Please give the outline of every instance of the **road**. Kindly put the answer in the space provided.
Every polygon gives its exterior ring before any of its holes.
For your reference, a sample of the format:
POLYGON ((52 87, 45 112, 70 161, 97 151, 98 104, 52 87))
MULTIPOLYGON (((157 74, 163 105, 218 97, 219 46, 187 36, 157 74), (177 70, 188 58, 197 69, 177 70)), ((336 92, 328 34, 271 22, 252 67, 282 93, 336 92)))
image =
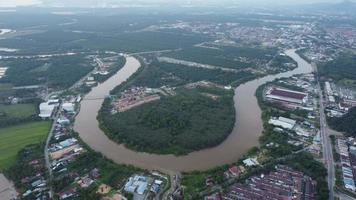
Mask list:
POLYGON ((320 122, 321 142, 322 146, 323 156, 324 163, 327 169, 328 175, 327 181, 328 181, 329 194, 329 198, 330 200, 334 200, 335 193, 334 195, 335 174, 334 163, 332 150, 332 146, 327 125, 326 118, 324 110, 324 100, 322 92, 320 85, 320 83, 318 80, 319 101, 320 122))
POLYGON ((50 131, 46 140, 45 149, 44 147, 45 162, 47 169, 49 173, 49 191, 50 197, 52 200, 53 194, 53 188, 51 183, 52 181, 52 172, 49 155, 48 149, 51 138, 52 138, 55 126, 57 120, 60 115, 61 105, 60 105, 53 119, 52 127, 51 127, 50 131))

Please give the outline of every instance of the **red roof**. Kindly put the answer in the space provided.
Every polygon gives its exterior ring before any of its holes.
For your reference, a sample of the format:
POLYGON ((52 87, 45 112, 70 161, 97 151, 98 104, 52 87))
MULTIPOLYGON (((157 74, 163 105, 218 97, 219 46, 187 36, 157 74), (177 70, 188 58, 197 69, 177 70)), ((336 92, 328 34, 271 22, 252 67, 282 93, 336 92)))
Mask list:
POLYGON ((292 98, 296 99, 303 100, 303 98, 307 95, 303 94, 289 91, 280 90, 275 88, 271 91, 271 95, 281 96, 283 97, 292 98))
POLYGON ((229 168, 229 170, 231 173, 235 173, 236 174, 240 172, 237 166, 233 166, 229 168))

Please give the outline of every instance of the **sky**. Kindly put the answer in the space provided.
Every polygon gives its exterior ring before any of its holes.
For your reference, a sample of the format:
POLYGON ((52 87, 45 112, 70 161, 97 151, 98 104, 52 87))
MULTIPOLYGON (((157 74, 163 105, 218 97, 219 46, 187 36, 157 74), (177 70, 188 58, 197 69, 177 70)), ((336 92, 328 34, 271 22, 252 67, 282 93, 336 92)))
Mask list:
POLYGON ((277 5, 298 4, 316 3, 323 2, 339 2, 342 0, 0 0, 0 7, 14 7, 18 6, 41 5, 49 5, 53 6, 54 5, 58 6, 65 5, 71 5, 91 7, 94 6, 101 6, 109 4, 115 4, 120 3, 129 4, 133 2, 136 4, 165 3, 174 2, 174 3, 189 4, 193 4, 202 5, 207 2, 211 3, 224 2, 227 4, 231 3, 243 5, 250 5, 273 4, 277 5))

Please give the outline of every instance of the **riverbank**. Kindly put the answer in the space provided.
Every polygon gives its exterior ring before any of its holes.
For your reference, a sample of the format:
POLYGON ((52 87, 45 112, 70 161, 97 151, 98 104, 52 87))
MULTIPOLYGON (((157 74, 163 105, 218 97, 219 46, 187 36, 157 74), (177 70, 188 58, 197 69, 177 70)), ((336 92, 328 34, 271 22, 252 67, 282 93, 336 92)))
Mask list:
POLYGON ((260 85, 278 78, 289 77, 296 74, 307 73, 311 72, 310 64, 301 58, 296 54, 294 49, 284 52, 298 63, 298 68, 291 71, 282 73, 275 75, 270 75, 250 81, 236 88, 234 97, 236 117, 235 125, 232 132, 225 141, 215 147, 194 152, 188 154, 183 156, 165 155, 150 154, 141 152, 136 152, 128 149, 123 145, 117 144, 109 139, 98 126, 99 126, 96 116, 102 105, 105 96, 116 86, 121 84, 139 69, 141 65, 134 57, 128 57, 124 67, 119 72, 102 84, 94 88, 90 93, 85 96, 84 100, 81 104, 81 110, 76 119, 74 128, 79 134, 82 139, 92 148, 118 163, 132 164, 138 167, 152 170, 155 169, 170 173, 170 172, 181 171, 203 170, 228 163, 236 161, 250 149, 255 146, 259 146, 258 140, 262 133, 263 128, 261 117, 261 111, 258 105, 255 95, 255 91, 260 85))

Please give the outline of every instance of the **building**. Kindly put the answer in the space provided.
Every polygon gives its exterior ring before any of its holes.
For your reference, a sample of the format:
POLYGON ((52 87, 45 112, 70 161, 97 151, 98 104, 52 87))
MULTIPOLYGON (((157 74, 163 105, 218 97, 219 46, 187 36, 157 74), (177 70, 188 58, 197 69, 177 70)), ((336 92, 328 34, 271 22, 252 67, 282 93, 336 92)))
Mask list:
POLYGON ((39 106, 40 113, 39 116, 40 117, 44 119, 49 118, 52 116, 53 112, 55 109, 55 108, 59 106, 59 100, 57 99, 51 99, 53 100, 49 100, 46 102, 41 103, 39 106))
POLYGON ((288 118, 283 117, 280 117, 276 118, 271 118, 268 123, 273 125, 276 126, 281 127, 285 129, 289 129, 291 130, 295 127, 296 123, 296 121, 288 118))
POLYGON ((342 138, 338 138, 337 141, 337 146, 339 150, 342 174, 344 186, 345 188, 350 190, 355 191, 356 189, 354 178, 355 178, 353 170, 354 167, 351 162, 352 160, 353 154, 349 154, 349 148, 346 140, 342 138))
POLYGON ((251 178, 246 181, 246 184, 237 183, 232 186, 227 192, 223 194, 223 200, 245 200, 252 199, 257 200, 270 199, 291 200, 302 199, 306 199, 310 200, 315 199, 316 189, 316 182, 309 177, 300 172, 294 170, 286 166, 280 165, 276 166, 276 170, 265 175, 263 174, 251 178))
POLYGON ((333 89, 332 91, 330 82, 326 81, 325 84, 325 88, 327 95, 333 95, 333 89))
POLYGON ((266 91, 266 98, 272 100, 285 102, 289 103, 300 104, 306 103, 308 95, 307 93, 300 92, 286 89, 273 87, 266 91))
POLYGON ((140 195, 142 195, 145 191, 146 190, 148 185, 147 178, 143 176, 135 175, 134 177, 130 177, 126 184, 125 183, 124 189, 126 192, 131 193, 135 193, 135 192, 140 195))
POLYGON ((246 166, 251 167, 251 166, 255 166, 259 165, 259 161, 258 163, 257 158, 248 158, 244 160, 243 161, 243 162, 246 166))
POLYGON ((70 120, 65 117, 61 117, 57 119, 57 123, 61 125, 66 125, 70 124, 70 120))
POLYGON ((65 112, 72 113, 75 111, 75 108, 73 103, 67 102, 62 104, 62 108, 65 112))

